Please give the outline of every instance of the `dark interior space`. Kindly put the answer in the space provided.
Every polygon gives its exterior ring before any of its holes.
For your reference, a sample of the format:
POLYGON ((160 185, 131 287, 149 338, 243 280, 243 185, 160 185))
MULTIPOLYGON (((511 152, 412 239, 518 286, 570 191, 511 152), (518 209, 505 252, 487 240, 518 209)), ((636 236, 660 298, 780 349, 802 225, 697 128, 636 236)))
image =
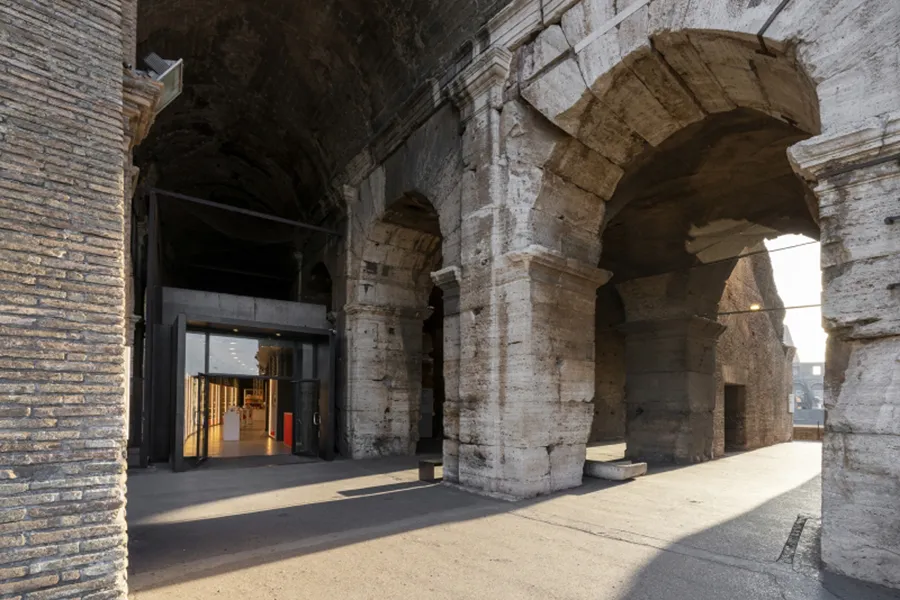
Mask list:
POLYGON ((747 415, 746 404, 746 387, 742 385, 724 385, 724 428, 725 448, 726 452, 747 449, 746 428, 747 415))
POLYGON ((296 283, 298 268, 293 254, 310 239, 310 233, 291 226, 196 204, 159 194, 160 284, 164 286, 281 300, 292 300, 292 290, 296 283))
POLYGON ((625 352, 625 333, 620 329, 626 320, 625 307, 614 285, 607 284, 597 289, 595 305, 595 383, 594 412, 589 443, 624 439, 626 432, 626 414, 625 393, 626 375, 625 352))
MULTIPOLYGON (((139 3, 137 41, 139 58, 153 52, 163 57, 184 59, 184 92, 161 113, 134 157, 141 174, 139 190, 155 188, 339 231, 345 212, 342 199, 333 181, 357 154, 391 125, 414 91, 439 69, 453 70, 464 42, 510 0, 491 0, 477 3, 458 1, 325 0, 320 2, 278 2, 271 0, 199 0, 186 3, 158 0, 139 3)), ((170 199, 161 202, 161 285, 288 300, 297 284, 296 253, 323 247, 321 234, 170 199)), ((139 220, 147 216, 147 193, 139 193, 135 211, 139 220)))
POLYGON ((330 274, 324 263, 320 262, 314 265, 309 274, 304 280, 301 295, 303 301, 308 303, 324 305, 329 311, 334 310, 333 301, 333 282, 330 274))
POLYGON ((445 399, 444 390, 443 363, 443 291, 435 285, 429 297, 429 306, 433 308, 433 313, 423 322, 423 362, 422 369, 423 411, 426 407, 431 406, 431 414, 420 415, 420 437, 416 449, 418 453, 438 453, 442 452, 443 432, 443 404, 445 399), (430 397, 430 402, 425 400, 430 397))
POLYGON ((675 134, 651 151, 646 152, 629 168, 608 205, 601 267, 614 273, 613 283, 691 268, 720 257, 738 255, 743 248, 753 246, 763 238, 788 233, 803 234, 818 240, 817 214, 811 193, 791 168, 786 153, 788 147, 811 136, 797 127, 750 109, 738 109, 725 113, 711 115, 675 134))

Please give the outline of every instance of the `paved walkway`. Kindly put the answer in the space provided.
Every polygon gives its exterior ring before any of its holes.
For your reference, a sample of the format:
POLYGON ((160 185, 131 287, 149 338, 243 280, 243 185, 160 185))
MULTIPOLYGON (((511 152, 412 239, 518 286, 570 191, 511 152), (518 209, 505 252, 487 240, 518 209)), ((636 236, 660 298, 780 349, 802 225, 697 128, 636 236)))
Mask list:
POLYGON ((483 498, 447 486, 418 483, 413 459, 386 459, 194 472, 139 474, 129 479, 130 581, 133 596, 141 600, 194 599, 417 598, 664 600, 820 599, 882 600, 900 595, 817 573, 816 539, 818 534, 820 444, 794 442, 695 466, 655 471, 634 481, 618 484, 588 480, 583 487, 536 501, 509 503, 483 498), (797 517, 808 519, 799 540, 785 546, 797 517))

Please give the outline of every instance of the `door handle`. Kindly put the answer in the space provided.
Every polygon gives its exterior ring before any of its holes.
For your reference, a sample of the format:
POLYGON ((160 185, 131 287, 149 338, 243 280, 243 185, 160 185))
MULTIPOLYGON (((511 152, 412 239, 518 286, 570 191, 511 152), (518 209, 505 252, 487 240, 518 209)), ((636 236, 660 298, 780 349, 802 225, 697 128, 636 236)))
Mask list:
POLYGON ((320 416, 318 412, 313 413, 313 425, 317 426, 320 425, 321 421, 320 416))

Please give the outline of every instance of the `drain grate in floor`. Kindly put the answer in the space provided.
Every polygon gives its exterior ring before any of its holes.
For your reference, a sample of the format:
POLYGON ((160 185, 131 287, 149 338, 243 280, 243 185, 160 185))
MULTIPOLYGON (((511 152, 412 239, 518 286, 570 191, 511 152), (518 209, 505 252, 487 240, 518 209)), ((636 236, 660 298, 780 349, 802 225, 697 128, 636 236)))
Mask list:
POLYGON ((799 514, 785 543, 781 553, 776 562, 788 564, 793 564, 794 559, 801 536, 808 519, 809 518, 799 514))

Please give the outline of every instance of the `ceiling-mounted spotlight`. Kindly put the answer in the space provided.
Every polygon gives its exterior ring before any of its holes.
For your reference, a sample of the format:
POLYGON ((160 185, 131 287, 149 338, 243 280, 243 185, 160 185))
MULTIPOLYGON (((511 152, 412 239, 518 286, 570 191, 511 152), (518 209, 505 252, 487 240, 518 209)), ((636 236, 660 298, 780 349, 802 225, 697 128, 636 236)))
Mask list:
POLYGON ((166 60, 151 52, 142 60, 151 78, 163 84, 164 88, 156 112, 160 112, 180 95, 183 89, 183 60, 166 60))

